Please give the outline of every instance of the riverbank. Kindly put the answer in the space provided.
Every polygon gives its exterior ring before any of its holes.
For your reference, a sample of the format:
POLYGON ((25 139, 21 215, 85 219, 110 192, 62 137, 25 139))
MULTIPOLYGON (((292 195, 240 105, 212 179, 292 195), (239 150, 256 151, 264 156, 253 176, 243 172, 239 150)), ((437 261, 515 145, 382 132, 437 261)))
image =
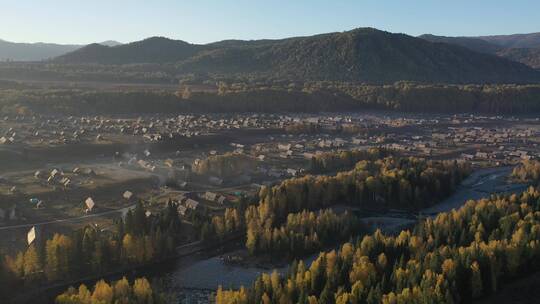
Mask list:
MULTIPOLYGON (((211 297, 219 285, 225 288, 238 288, 242 286, 249 286, 261 273, 273 271, 268 269, 250 266, 232 265, 226 264, 220 256, 215 256, 200 260, 189 265, 179 263, 177 268, 160 276, 165 283, 166 291, 172 294, 177 303, 207 303, 200 301, 200 297, 211 297), (190 301, 195 299, 199 299, 195 302, 190 301)), ((422 210, 421 214, 432 216, 442 212, 446 212, 461 207, 466 201, 479 199, 498 193, 513 193, 520 192, 526 189, 526 185, 510 184, 507 178, 512 171, 513 167, 497 167, 477 170, 464 180, 453 195, 436 205, 422 210)), ((372 216, 362 220, 375 225, 388 233, 412 226, 417 221, 409 218, 382 217, 372 216)), ((319 254, 315 254, 308 257, 304 260, 308 266, 319 254)), ((275 268, 280 273, 287 272, 287 266, 275 268)))
POLYGON ((99 279, 112 280, 116 280, 120 279, 124 276, 133 279, 144 276, 150 278, 154 278, 168 272, 172 269, 181 269, 185 268, 189 265, 199 261, 218 256, 224 252, 238 249, 243 245, 242 234, 235 234, 220 242, 206 243, 199 241, 182 245, 177 247, 175 255, 153 263, 126 267, 102 274, 91 275, 86 277, 68 281, 57 282, 44 286, 27 290, 24 294, 20 294, 11 299, 9 303, 16 304, 30 303, 39 304, 53 303, 56 295, 64 291, 70 286, 77 286, 81 284, 94 285, 99 279))
MULTIPOLYGON (((145 276, 161 281, 165 292, 170 294, 173 299, 174 303, 208 303, 219 285, 225 288, 238 288, 242 286, 249 286, 261 273, 273 271, 271 269, 252 266, 244 266, 225 263, 221 257, 244 247, 241 239, 233 239, 217 245, 214 250, 208 249, 199 243, 181 247, 183 258, 170 260, 166 263, 157 264, 132 271, 126 271, 130 277, 139 276, 145 276)), ((475 200, 497 193, 520 192, 525 189, 527 185, 509 184, 507 178, 513 167, 498 167, 477 170, 464 180, 453 195, 436 205, 421 211, 423 215, 434 216, 441 212, 446 212, 460 207, 468 200, 475 200)), ((412 226, 417 221, 410 218, 402 218, 387 216, 371 216, 362 219, 388 233, 412 226)), ((308 266, 319 254, 313 254, 304 260, 308 266)), ((288 270, 286 265, 275 270, 282 273, 288 270)), ((108 276, 107 279, 116 279, 124 274, 118 274, 114 276, 108 276)))

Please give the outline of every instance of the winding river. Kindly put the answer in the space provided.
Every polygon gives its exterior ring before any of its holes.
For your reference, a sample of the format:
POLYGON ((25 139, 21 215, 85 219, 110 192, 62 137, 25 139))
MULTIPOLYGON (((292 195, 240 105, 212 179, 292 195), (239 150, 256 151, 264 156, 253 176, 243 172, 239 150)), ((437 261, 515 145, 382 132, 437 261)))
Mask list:
MULTIPOLYGON (((175 262, 165 270, 153 276, 162 280, 166 292, 174 298, 173 303, 208 303, 212 294, 220 285, 226 288, 238 288, 242 286, 249 286, 253 280, 263 272, 269 272, 273 270, 253 267, 247 267, 225 264, 219 256, 207 257, 200 256, 187 259, 183 259, 175 262)), ((462 183, 454 194, 437 205, 424 209, 421 213, 430 216, 434 216, 439 213, 461 207, 467 200, 475 200, 498 193, 515 193, 523 191, 527 186, 520 184, 511 184, 506 181, 513 167, 496 167, 476 170, 466 179, 462 183)), ((383 216, 366 218, 365 220, 376 224, 385 231, 393 231, 414 223, 412 219, 383 216)), ((310 263, 316 255, 306 258, 306 264, 310 263)), ((282 272, 286 271, 287 267, 281 267, 276 270, 282 272)))

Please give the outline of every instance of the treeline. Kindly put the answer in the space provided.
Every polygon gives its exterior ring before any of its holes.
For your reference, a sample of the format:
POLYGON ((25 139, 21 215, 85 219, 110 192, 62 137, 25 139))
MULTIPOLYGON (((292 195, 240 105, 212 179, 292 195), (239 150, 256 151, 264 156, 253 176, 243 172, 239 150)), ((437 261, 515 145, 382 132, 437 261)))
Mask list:
POLYGON ((206 93, 194 93, 186 102, 194 107, 202 105, 205 110, 212 109, 217 112, 230 112, 231 109, 252 112, 286 112, 355 111, 371 109, 376 110, 389 110, 426 113, 466 113, 471 112, 506 115, 536 112, 540 112, 540 105, 536 102, 540 97, 540 84, 523 85, 509 84, 477 85, 465 85, 423 84, 407 82, 400 82, 390 85, 369 85, 360 83, 340 82, 307 82, 293 86, 282 83, 270 85, 252 85, 242 90, 223 90, 222 94, 206 93))
POLYGON ((234 203, 234 207, 226 208, 225 212, 221 215, 213 215, 213 216, 206 212, 197 212, 193 213, 191 218, 193 225, 201 240, 205 242, 222 241, 227 237, 239 233, 245 233, 245 219, 244 214, 247 207, 258 203, 258 196, 256 195, 251 196, 241 195, 238 202, 234 203))
POLYGON ((1 112, 8 113, 24 114, 32 112, 47 114, 81 115, 86 114, 124 114, 147 113, 178 113, 186 110, 181 105, 180 101, 175 95, 168 92, 155 91, 103 90, 61 89, 36 89, 18 90, 10 89, 8 90, 0 90, 0 102, 1 112))
POLYGON ((285 132, 293 134, 318 134, 323 132, 324 131, 322 127, 318 124, 314 123, 296 123, 289 125, 285 126, 285 132))
POLYGON ((293 263, 286 274, 280 275, 276 272, 259 276, 249 289, 243 288, 235 291, 219 288, 216 295, 216 304, 233 303, 331 303, 341 304, 364 303, 463 303, 497 292, 506 282, 540 269, 540 192, 532 188, 520 195, 502 196, 468 202, 460 209, 440 214, 434 219, 427 219, 417 224, 413 231, 403 231, 397 236, 387 236, 378 231, 359 240, 355 243, 345 243, 340 250, 323 253, 308 267, 302 261, 293 263))
POLYGON ((540 161, 533 161, 527 160, 522 162, 517 166, 513 170, 511 176, 516 180, 520 182, 527 183, 536 183, 540 182, 540 161))
MULTIPOLYGON (((200 91, 187 94, 183 92, 176 94, 169 91, 149 90, 116 90, 48 89, 0 89, 0 105, 2 112, 9 113, 19 112, 23 109, 44 113, 85 114, 174 113, 205 113, 260 112, 265 113, 288 112, 322 112, 356 111, 369 109, 380 110, 392 110, 427 113, 433 112, 452 113, 475 112, 497 114, 515 114, 540 112, 540 104, 536 102, 540 97, 540 84, 522 85, 442 85, 401 82, 390 85, 368 85, 359 83, 339 82, 310 82, 295 84, 286 84, 289 82, 276 82, 269 85, 255 83, 247 85, 241 89, 224 89, 217 92, 200 91)), ((309 130, 317 126, 299 126, 298 128, 309 130)))
POLYGON ((175 94, 169 91, 149 90, 101 90, 55 89, 37 89, 19 90, 9 89, 0 91, 0 110, 4 113, 39 112, 37 113, 76 115, 109 114, 174 113, 222 113, 255 112, 264 113, 295 112, 344 111, 359 108, 352 98, 343 94, 337 94, 324 91, 310 92, 278 90, 271 89, 222 94, 206 92, 194 92, 186 99, 184 94, 175 94))
MULTIPOLYGON (((339 215, 328 209, 320 211, 317 213, 305 211, 298 213, 293 213, 289 214, 285 223, 279 227, 248 227, 246 246, 251 255, 265 255, 273 258, 273 259, 301 257, 336 244, 341 241, 345 241, 364 232, 364 230, 358 218, 351 213, 345 212, 339 215)), ((250 219, 256 217, 251 214, 246 214, 246 218, 250 219)), ((252 220, 250 225, 257 225, 252 220)), ((247 212, 252 212, 256 209, 251 209, 247 212)))
POLYGON ((361 150, 349 150, 337 152, 326 152, 314 155, 311 159, 309 169, 310 173, 316 174, 346 170, 352 169, 356 163, 362 160, 375 160, 387 157, 395 154, 394 151, 381 147, 376 148, 372 148, 361 150))
POLYGON ((284 127, 285 133, 298 134, 345 134, 356 135, 366 131, 366 128, 358 125, 350 124, 345 124, 333 126, 325 126, 318 123, 312 122, 299 122, 288 125, 284 127))
POLYGON ((205 225, 201 233, 202 237, 200 239, 205 240, 215 239, 222 240, 226 237, 234 233, 241 232, 245 226, 244 219, 242 215, 242 210, 238 208, 227 208, 222 216, 213 216, 209 225, 205 225))
POLYGON ((192 172, 202 175, 208 175, 220 177, 226 177, 237 176, 255 170, 256 162, 255 158, 244 154, 236 153, 226 153, 222 155, 214 155, 210 156, 205 159, 196 159, 192 165, 192 172))
POLYGON ((146 304, 167 304, 167 297, 162 293, 144 277, 135 279, 132 285, 124 276, 122 279, 114 282, 108 283, 103 280, 98 281, 91 291, 85 284, 81 284, 77 289, 71 287, 66 291, 55 298, 55 304, 87 304, 91 303, 110 304, 127 304, 131 303, 146 304))
MULTIPOLYGON (((152 83, 156 84, 160 83, 165 84, 178 83, 176 76, 176 72, 170 67, 158 64, 141 64, 121 65, 81 64, 55 64, 51 62, 43 63, 17 62, 11 62, 7 63, 0 63, 0 74, 9 79, 25 80, 58 81, 80 81, 124 83, 152 83)), ((188 77, 188 74, 183 77, 188 77)))
POLYGON ((534 101, 540 96, 540 85, 536 84, 526 85, 505 84, 493 85, 449 85, 419 84, 407 82, 399 82, 392 85, 377 86, 371 85, 360 85, 353 83, 314 83, 311 90, 335 90, 352 97, 359 103, 371 108, 394 110, 412 112, 423 112, 454 113, 473 112, 510 115, 514 114, 540 111, 540 105, 534 101))
POLYGON ((181 227, 181 223, 175 206, 171 203, 162 214, 147 216, 140 202, 134 210, 127 213, 125 219, 117 222, 116 231, 106 231, 95 225, 91 225, 79 230, 74 231, 71 235, 55 234, 50 240, 37 240, 26 249, 13 256, 4 256, 0 272, 0 286, 10 286, 8 292, 20 291, 20 287, 78 278, 86 276, 103 274, 129 266, 138 265, 160 260, 174 254, 181 227))
POLYGON ((268 220, 275 222, 283 221, 289 213, 299 212, 303 210, 314 210, 338 204, 347 204, 364 209, 380 209, 394 208, 406 210, 417 210, 431 205, 451 194, 460 181, 470 173, 470 167, 468 163, 453 161, 432 161, 415 158, 388 157, 377 160, 364 160, 357 163, 354 169, 331 176, 321 176, 307 175, 303 177, 289 179, 271 188, 263 187, 259 193, 260 201, 258 213, 262 224, 268 220))
MULTIPOLYGON (((341 229, 344 234, 341 239, 360 233, 356 219, 349 215, 343 215, 339 218, 331 213, 323 213, 311 221, 301 221, 296 226, 297 218, 292 214, 307 210, 315 210, 341 204, 364 209, 383 209, 394 208, 408 210, 417 210, 431 205, 449 195, 470 170, 467 164, 454 161, 427 161, 422 159, 388 157, 383 159, 359 161, 353 170, 339 173, 334 176, 308 176, 285 180, 280 184, 271 188, 262 188, 259 194, 260 201, 257 206, 249 206, 245 213, 245 222, 247 234, 246 246, 251 254, 271 253, 276 256, 300 254, 321 248, 329 244, 326 239, 320 242, 321 236, 329 232, 337 233, 335 229, 341 229), (295 237, 296 232, 306 232, 312 230, 307 241, 299 242, 295 237), (313 224, 318 222, 326 221, 329 226, 313 224), (341 221, 340 227, 332 226, 332 222, 341 221), (293 246, 294 250, 288 252, 293 246)), ((299 218, 304 218, 300 212, 299 218)))

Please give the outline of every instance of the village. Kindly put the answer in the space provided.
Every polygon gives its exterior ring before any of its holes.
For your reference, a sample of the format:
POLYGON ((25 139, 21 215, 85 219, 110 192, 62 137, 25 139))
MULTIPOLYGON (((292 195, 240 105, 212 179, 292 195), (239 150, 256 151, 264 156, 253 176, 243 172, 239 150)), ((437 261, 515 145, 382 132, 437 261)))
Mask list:
MULTIPOLYGON (((38 225, 42 231, 68 230, 92 223, 101 225, 105 229, 112 227, 114 218, 132 209, 136 201, 143 200, 149 214, 160 211, 169 202, 176 202, 179 215, 189 224, 195 213, 215 215, 236 204, 243 198, 255 195, 261 187, 275 184, 284 179, 308 174, 311 157, 325 152, 385 147, 403 155, 436 159, 455 159, 469 161, 480 167, 502 166, 540 157, 539 141, 540 123, 537 119, 464 115, 438 116, 402 115, 379 113, 337 115, 333 113, 316 115, 306 114, 289 115, 266 114, 223 114, 128 117, 81 117, 7 116, 0 119, 0 168, 0 233, 7 236, 1 240, 3 247, 16 249, 19 239, 31 228, 38 225), (235 159, 237 169, 230 172, 217 171, 209 162, 222 156, 235 159)), ((189 228, 185 238, 186 242, 196 240, 196 236, 189 235, 189 228)))
POLYGON ((278 304, 540 303, 540 86, 540 1, 485 3, 351 1, 247 1, 238 6, 223 2, 183 1, 95 2, 81 1, 43 3, 22 0, 4 3, 0 39, 0 304, 127 304, 278 304))

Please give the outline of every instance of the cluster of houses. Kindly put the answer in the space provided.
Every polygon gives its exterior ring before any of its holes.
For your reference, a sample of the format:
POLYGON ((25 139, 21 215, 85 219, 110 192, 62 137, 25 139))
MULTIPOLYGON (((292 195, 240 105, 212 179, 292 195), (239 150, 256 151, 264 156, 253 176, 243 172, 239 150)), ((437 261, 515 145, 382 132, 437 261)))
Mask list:
POLYGON ((0 126, 5 127, 7 131, 0 135, 0 144, 12 144, 16 143, 39 144, 49 144, 54 145, 74 143, 79 143, 83 137, 87 136, 93 128, 86 128, 80 125, 78 120, 72 117, 66 118, 55 118, 39 116, 16 116, 12 118, 6 117, 0 121, 0 126))
POLYGON ((436 151, 457 149, 468 150, 459 156, 465 160, 490 160, 497 161, 528 160, 537 158, 540 154, 537 148, 537 144, 533 139, 539 136, 540 132, 532 128, 524 127, 508 128, 510 127, 484 127, 471 125, 459 127, 449 126, 444 129, 431 130, 431 134, 420 135, 400 134, 402 135, 388 134, 385 138, 385 142, 384 146, 396 150, 415 152, 431 155, 436 151))
MULTIPOLYGON (((481 138, 488 143, 496 143, 514 135, 521 138, 531 136, 533 131, 523 130, 517 134, 512 134, 512 130, 498 130, 493 134, 485 130, 465 127, 478 122, 490 122, 505 119, 497 116, 485 117, 467 115, 430 117, 422 116, 390 116, 370 114, 322 114, 318 115, 308 114, 292 114, 288 115, 268 114, 205 114, 203 115, 162 115, 114 118, 105 116, 81 117, 23 116, 5 117, 0 122, 0 130, 6 130, 0 136, 0 144, 8 144, 27 141, 32 142, 55 144, 101 141, 113 141, 125 136, 135 136, 147 142, 159 141, 180 136, 189 137, 207 134, 214 134, 225 130, 248 129, 285 129, 290 126, 301 125, 311 125, 332 135, 332 131, 347 130, 367 130, 385 132, 385 128, 419 127, 435 127, 441 124, 450 124, 452 128, 433 136, 441 136, 440 140, 450 139, 459 142, 475 141, 481 138)), ((321 149, 345 147, 348 140, 341 138, 332 138, 320 138, 315 145, 321 149)), ((282 156, 289 156, 286 148, 282 156)), ((507 121, 516 119, 506 118, 507 121)))
MULTIPOLYGON (((258 143, 229 143, 233 152, 249 154, 261 161, 256 172, 272 177, 296 176, 301 173, 299 168, 289 164, 286 160, 297 160, 310 159, 316 154, 332 150, 342 150, 363 148, 371 146, 383 146, 396 150, 410 152, 414 155, 436 155, 442 151, 461 151, 458 157, 473 160, 492 160, 531 159, 537 157, 535 138, 539 132, 532 126, 538 122, 498 117, 484 117, 468 115, 440 116, 411 115, 407 116, 367 114, 327 114, 216 114, 194 115, 162 115, 114 118, 104 116, 76 117, 14 116, 0 120, 1 133, 0 144, 5 144, 36 140, 42 142, 67 143, 86 141, 120 140, 122 136, 134 137, 145 142, 159 141, 180 136, 188 137, 207 134, 215 134, 225 130, 248 129, 263 129, 268 131, 258 143), (289 132, 287 127, 298 125, 316 126, 313 130, 300 128, 298 132, 289 132), (276 161, 284 160, 285 166, 274 166, 276 161)), ((130 155, 119 163, 158 173, 160 169, 173 170, 185 189, 189 168, 178 168, 182 163, 177 156, 164 161, 153 159, 149 150, 144 150, 141 155, 130 155)), ((36 172, 36 178, 45 180, 50 184, 68 187, 73 184, 73 177, 56 170, 49 172, 36 172)), ((218 186, 226 182, 218 177, 209 177, 208 183, 218 186)), ((217 155, 217 150, 210 150, 207 155, 217 155)))
MULTIPOLYGON (((70 116, 66 117, 46 116, 42 115, 5 117, 0 122, 1 129, 8 130, 0 135, 0 144, 9 144, 19 142, 52 144, 57 145, 84 142, 107 141, 114 141, 119 139, 123 136, 136 136, 146 142, 152 142, 175 138, 179 136, 189 137, 207 134, 214 134, 220 131, 243 129, 283 129, 289 126, 299 124, 314 124, 329 131, 353 125, 361 125, 367 128, 370 124, 365 119, 339 115, 306 115, 302 114, 294 115, 260 114, 208 114, 204 115, 158 115, 132 118, 113 118, 105 116, 81 117, 70 116)), ((322 146, 330 143, 321 143, 322 146)))
MULTIPOLYGON (((64 188, 68 188, 81 182, 78 179, 83 178, 87 179, 91 176, 95 176, 95 172, 89 168, 81 170, 80 168, 75 168, 69 172, 66 172, 60 169, 54 168, 53 170, 47 171, 38 170, 34 172, 33 177, 35 179, 43 186, 52 186, 55 190, 57 186, 64 188), (73 180, 77 180, 75 184, 73 180)), ((12 195, 25 194, 25 187, 17 188, 18 180, 14 181, 3 177, 0 182, 8 187, 7 194, 12 195)), ((40 209, 45 206, 43 201, 37 198, 30 198, 29 201, 36 209, 40 209)))
MULTIPOLYGON (((56 187, 59 186, 66 188, 79 183, 78 179, 82 178, 86 179, 97 174, 92 169, 88 168, 82 169, 77 167, 67 172, 61 169, 55 168, 48 171, 42 170, 38 170, 34 172, 33 177, 34 179, 38 180, 41 185, 56 187)), ((8 219, 11 220, 16 220, 19 218, 17 210, 15 206, 8 210, 0 209, 0 222, 8 219)), ((45 202, 38 197, 30 197, 28 200, 29 204, 35 209, 41 209, 45 208, 45 202)), ((95 207, 92 198, 88 198, 85 202, 85 212, 90 212, 95 207)), ((24 191, 19 190, 15 185, 8 192, 8 194, 20 194, 25 195, 24 191)), ((10 184, 11 182, 4 178, 2 183, 6 184, 10 184)), ((130 198, 133 194, 129 194, 130 198)))
POLYGON ((185 216, 188 210, 193 210, 193 211, 197 210, 200 203, 196 200, 189 197, 185 195, 180 195, 175 199, 178 204, 177 210, 180 215, 185 216))
POLYGON ((43 171, 39 170, 35 171, 34 176, 37 179, 49 185, 57 186, 61 186, 67 188, 73 185, 74 179, 78 177, 83 177, 87 178, 96 176, 95 171, 89 168, 82 169, 78 167, 74 167, 70 172, 66 172, 60 169, 55 168, 48 172, 43 171))
POLYGON ((188 210, 194 211, 198 209, 200 205, 200 200, 208 202, 215 203, 220 205, 224 205, 227 201, 226 196, 210 191, 206 191, 206 192, 198 194, 192 193, 188 193, 182 194, 176 197, 175 201, 178 205, 177 210, 180 215, 185 216, 188 210))
POLYGON ((253 115, 180 115, 171 117, 166 115, 159 116, 115 119, 103 116, 85 117, 69 117, 25 116, 5 117, 0 122, 0 126, 5 132, 0 134, 0 144, 11 144, 21 142, 28 143, 57 145, 83 142, 106 141, 114 141, 120 137, 129 135, 139 137, 148 142, 158 141, 179 136, 189 137, 212 133, 222 130, 228 130, 246 128, 276 128, 282 126, 287 119, 277 119, 272 115, 267 116, 253 115))

